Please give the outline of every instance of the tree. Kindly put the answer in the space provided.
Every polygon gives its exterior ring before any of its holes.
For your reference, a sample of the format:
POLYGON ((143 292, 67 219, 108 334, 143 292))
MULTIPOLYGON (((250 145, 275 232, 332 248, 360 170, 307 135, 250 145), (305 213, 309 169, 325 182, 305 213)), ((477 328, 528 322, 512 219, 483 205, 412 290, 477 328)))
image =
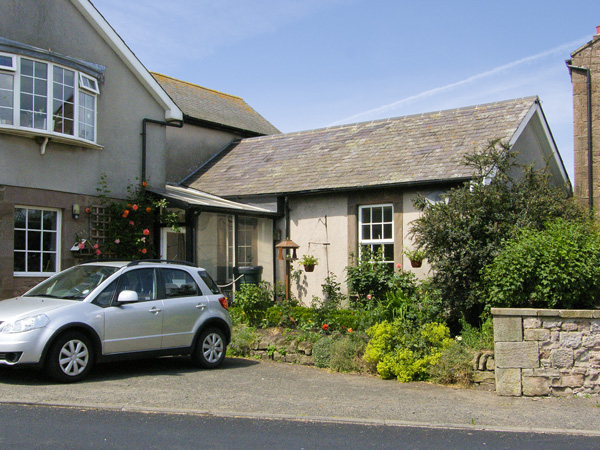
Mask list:
POLYGON ((439 289, 451 323, 464 316, 470 324, 476 325, 485 305, 478 292, 483 267, 490 264, 503 247, 503 242, 515 234, 516 230, 523 228, 542 229, 548 220, 558 217, 579 217, 585 214, 568 196, 567 189, 551 185, 548 170, 536 170, 531 166, 520 165, 516 161, 516 154, 507 144, 494 139, 483 151, 473 153, 465 158, 465 164, 473 169, 472 180, 448 191, 441 202, 431 203, 422 197, 415 200, 415 207, 422 212, 421 217, 412 222, 411 233, 418 247, 423 250, 434 272, 432 283, 439 289))

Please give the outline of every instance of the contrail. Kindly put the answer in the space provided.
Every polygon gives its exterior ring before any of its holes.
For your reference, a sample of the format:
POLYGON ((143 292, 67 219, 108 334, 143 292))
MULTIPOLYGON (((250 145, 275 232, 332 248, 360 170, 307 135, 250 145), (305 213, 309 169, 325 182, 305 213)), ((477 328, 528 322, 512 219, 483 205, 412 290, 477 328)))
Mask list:
POLYGON ((440 93, 453 89, 496 74, 526 63, 541 59, 556 53, 567 51, 582 43, 587 38, 581 38, 577 40, 567 43, 546 51, 514 61, 509 63, 475 75, 454 83, 424 91, 418 94, 376 108, 361 112, 346 118, 333 122, 330 126, 353 122, 362 117, 384 112, 388 110, 393 109, 401 105, 409 103, 413 101, 433 96, 440 93))

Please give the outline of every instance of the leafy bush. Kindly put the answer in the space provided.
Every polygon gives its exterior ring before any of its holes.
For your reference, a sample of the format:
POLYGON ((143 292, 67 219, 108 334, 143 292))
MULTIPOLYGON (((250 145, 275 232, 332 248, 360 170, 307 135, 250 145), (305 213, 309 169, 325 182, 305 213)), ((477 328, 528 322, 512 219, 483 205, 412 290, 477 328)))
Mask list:
POLYGON ((505 247, 488 267, 482 271, 482 295, 489 306, 507 307, 560 308, 585 308, 597 305, 600 291, 600 233, 597 226, 593 222, 557 220, 550 222, 544 230, 524 229, 514 238, 508 241, 505 247))
POLYGON ((313 357, 314 362, 316 367, 323 368, 328 368, 330 364, 331 355, 332 339, 328 337, 324 336, 314 343, 312 351, 313 357))
POLYGON ((256 326, 260 324, 264 318, 267 310, 271 304, 272 292, 264 282, 259 285, 247 284, 241 285, 239 290, 235 292, 234 303, 235 307, 241 310, 240 318, 242 322, 247 323, 252 326, 256 326))
POLYGON ((363 358, 367 343, 368 337, 363 333, 353 332, 334 338, 331 344, 329 367, 333 370, 339 372, 348 372, 363 373, 371 370, 363 358))
POLYGON ((239 356, 241 357, 249 355, 257 338, 256 328, 245 325, 240 325, 233 328, 231 342, 227 349, 227 356, 239 356))
POLYGON ((395 273, 391 266, 383 262, 383 256, 382 249, 374 254, 369 247, 362 248, 356 266, 346 266, 347 276, 346 280, 350 292, 358 297, 356 302, 360 305, 368 307, 369 303, 374 304, 385 297, 386 292, 390 291, 401 290, 411 297, 416 291, 416 276, 410 272, 399 271, 395 273))
POLYGON ((458 324, 458 319, 464 315, 469 323, 476 325, 485 306, 477 291, 481 278, 481 269, 491 263, 504 245, 504 241, 512 236, 515 230, 521 228, 542 229, 548 220, 558 217, 579 217, 586 214, 570 200, 565 189, 555 187, 550 183, 548 171, 537 171, 532 167, 525 167, 516 163, 516 154, 507 144, 492 140, 487 148, 466 158, 465 165, 473 170, 474 176, 472 180, 447 192, 444 201, 433 204, 422 198, 417 199, 414 206, 424 213, 412 223, 411 232, 418 247, 423 250, 434 272, 433 280, 449 310, 453 326, 458 324))
POLYGON ((414 326, 407 322, 397 318, 394 322, 385 321, 370 328, 367 333, 371 338, 367 346, 364 357, 366 361, 375 364, 379 375, 384 379, 396 377, 399 381, 404 382, 427 379, 429 368, 437 363, 443 350, 451 344, 450 331, 447 326, 435 322, 414 326))
POLYGON ((474 372, 472 360, 473 360, 473 354, 471 350, 463 344, 455 341, 443 350, 437 363, 429 367, 429 375, 432 381, 442 384, 458 384, 466 386, 472 384, 474 372))
POLYGON ((476 350, 494 350, 493 321, 491 317, 487 317, 482 323, 480 327, 473 327, 463 319, 461 321, 462 330, 460 336, 461 342, 463 346, 476 350))

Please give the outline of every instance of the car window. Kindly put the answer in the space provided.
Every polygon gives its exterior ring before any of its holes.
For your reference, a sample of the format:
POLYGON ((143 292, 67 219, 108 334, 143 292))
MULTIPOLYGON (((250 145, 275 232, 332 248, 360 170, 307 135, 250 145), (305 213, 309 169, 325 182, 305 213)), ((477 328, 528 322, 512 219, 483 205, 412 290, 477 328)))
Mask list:
POLYGON ((201 278, 205 283, 213 295, 214 294, 221 294, 220 288, 217 285, 214 281, 206 271, 198 271, 199 275, 201 278))
POLYGON ((148 301, 157 299, 156 290, 156 286, 155 273, 154 269, 147 268, 145 269, 138 269, 129 271, 123 274, 120 278, 117 295, 126 290, 131 290, 137 292, 139 301, 148 301))
POLYGON ((163 279, 165 290, 165 298, 171 298, 201 295, 201 292, 196 282, 188 272, 176 269, 162 269, 163 279))
POLYGON ((98 306, 102 307, 106 307, 110 305, 112 301, 116 288, 118 281, 119 280, 115 280, 98 295, 95 298, 92 303, 98 306))
POLYGON ((25 294, 25 296, 39 296, 75 300, 83 300, 98 286, 119 269, 115 267, 96 265, 79 265, 66 270, 38 285, 25 294))

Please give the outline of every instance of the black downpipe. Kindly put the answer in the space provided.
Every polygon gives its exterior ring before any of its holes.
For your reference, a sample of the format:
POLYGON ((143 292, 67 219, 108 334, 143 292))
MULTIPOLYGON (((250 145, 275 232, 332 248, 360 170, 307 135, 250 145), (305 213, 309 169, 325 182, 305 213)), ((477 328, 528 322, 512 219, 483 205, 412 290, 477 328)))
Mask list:
POLYGON ((144 118, 142 122, 142 158, 141 165, 142 163, 141 174, 141 180, 144 181, 146 180, 146 170, 147 148, 147 123, 151 123, 163 126, 169 126, 178 128, 182 128, 184 124, 183 120, 175 122, 169 122, 156 120, 148 118, 144 118))
POLYGON ((589 198, 588 202, 590 211, 593 209, 593 162, 592 119, 592 103, 591 80, 591 74, 589 68, 570 65, 568 60, 567 63, 567 67, 571 70, 576 70, 586 72, 587 82, 587 120, 588 142, 588 192, 589 198))

